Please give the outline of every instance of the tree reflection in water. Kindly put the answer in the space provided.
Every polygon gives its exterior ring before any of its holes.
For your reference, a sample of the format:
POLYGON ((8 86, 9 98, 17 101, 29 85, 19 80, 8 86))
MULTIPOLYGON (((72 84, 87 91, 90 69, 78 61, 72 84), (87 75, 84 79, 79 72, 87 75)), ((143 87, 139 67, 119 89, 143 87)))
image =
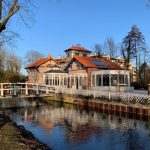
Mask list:
POLYGON ((133 122, 133 127, 131 128, 130 126, 123 134, 124 138, 123 136, 125 142, 126 148, 126 150, 143 150, 145 149, 143 145, 144 145, 144 142, 140 137, 139 133, 136 128, 137 124, 136 122, 133 122))
POLYGON ((66 107, 62 105, 58 105, 57 103, 52 103, 51 105, 45 104, 41 106, 37 107, 33 107, 17 108, 15 112, 11 109, 7 109, 3 111, 7 114, 15 121, 19 124, 23 125, 29 130, 43 142, 47 144, 51 147, 57 150, 62 149, 68 150, 69 149, 74 150, 78 149, 93 150, 100 150, 98 149, 107 150, 105 149, 112 150, 148 150, 150 146, 150 140, 149 135, 150 125, 147 121, 147 123, 133 119, 123 118, 121 116, 117 116, 110 114, 101 113, 97 111, 81 110, 71 107, 70 105, 66 107))

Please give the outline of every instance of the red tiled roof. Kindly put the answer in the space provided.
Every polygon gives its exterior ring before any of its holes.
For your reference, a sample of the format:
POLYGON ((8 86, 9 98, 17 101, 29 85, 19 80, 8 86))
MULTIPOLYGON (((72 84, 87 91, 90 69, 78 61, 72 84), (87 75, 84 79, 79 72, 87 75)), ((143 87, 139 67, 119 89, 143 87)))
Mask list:
POLYGON ((58 59, 53 59, 56 63, 60 64, 61 63, 66 63, 67 62, 66 58, 62 58, 58 59))
POLYGON ((96 58, 85 56, 74 56, 74 60, 75 59, 79 62, 84 66, 89 68, 93 68, 106 69, 111 69, 122 70, 122 68, 118 65, 110 60, 109 60, 105 58, 96 58))
POLYGON ((45 58, 41 58, 37 60, 33 63, 27 66, 25 69, 36 67, 38 67, 50 60, 53 59, 51 55, 47 55, 49 56, 45 58))
POLYGON ((65 52, 72 50, 77 51, 79 51, 91 53, 91 51, 79 46, 73 46, 65 50, 65 52))

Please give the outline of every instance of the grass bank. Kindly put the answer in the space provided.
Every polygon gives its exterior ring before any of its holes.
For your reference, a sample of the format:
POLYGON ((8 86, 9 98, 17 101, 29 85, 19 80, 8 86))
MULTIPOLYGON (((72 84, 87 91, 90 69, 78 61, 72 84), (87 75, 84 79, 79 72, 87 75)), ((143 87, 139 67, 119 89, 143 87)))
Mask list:
POLYGON ((34 137, 32 133, 26 130, 25 129, 23 126, 19 126, 15 123, 14 123, 6 116, 2 114, 0 114, 0 149, 3 150, 29 150, 33 149, 44 150, 50 150, 50 148, 46 145, 42 143, 37 139, 34 137))

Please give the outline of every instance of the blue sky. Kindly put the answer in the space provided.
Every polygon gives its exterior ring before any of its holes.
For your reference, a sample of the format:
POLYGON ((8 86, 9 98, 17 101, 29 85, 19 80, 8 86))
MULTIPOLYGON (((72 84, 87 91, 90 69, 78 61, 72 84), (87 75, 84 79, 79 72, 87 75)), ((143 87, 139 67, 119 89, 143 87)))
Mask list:
POLYGON ((116 43, 120 43, 130 30, 132 25, 136 24, 144 36, 148 45, 150 45, 150 8, 145 7, 147 0, 40 0, 36 0, 36 7, 33 11, 35 16, 35 22, 32 23, 32 27, 29 29, 24 26, 20 23, 13 24, 13 29, 21 35, 21 39, 18 39, 17 44, 16 53, 20 56, 24 56, 27 50, 35 50, 39 51, 45 55, 51 54, 53 57, 57 57, 59 55, 64 55, 64 50, 71 46, 71 45, 80 43, 84 47, 88 49, 92 48, 94 44, 99 43, 103 43, 107 37, 112 37, 116 43))

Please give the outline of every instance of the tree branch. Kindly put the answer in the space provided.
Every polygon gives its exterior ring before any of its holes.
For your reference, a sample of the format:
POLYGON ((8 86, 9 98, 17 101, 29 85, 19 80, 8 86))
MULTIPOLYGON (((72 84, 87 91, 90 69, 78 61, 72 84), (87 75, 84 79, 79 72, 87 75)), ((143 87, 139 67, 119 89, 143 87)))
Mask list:
POLYGON ((18 2, 18 0, 14 0, 14 1, 10 9, 8 14, 10 14, 15 8, 18 2))
POLYGON ((0 21, 2 17, 2 0, 0 0, 0 21))
POLYGON ((14 2, 8 14, 2 21, 0 24, 0 34, 6 27, 6 25, 9 19, 18 11, 19 11, 20 7, 21 6, 16 6, 16 2, 19 2, 16 0, 14 0, 14 2))

